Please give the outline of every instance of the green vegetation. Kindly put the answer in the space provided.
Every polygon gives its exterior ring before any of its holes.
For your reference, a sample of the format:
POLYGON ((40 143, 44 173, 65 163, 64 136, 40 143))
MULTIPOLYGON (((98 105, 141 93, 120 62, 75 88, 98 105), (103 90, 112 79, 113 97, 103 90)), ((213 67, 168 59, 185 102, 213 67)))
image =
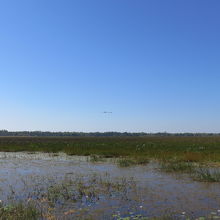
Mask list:
MULTIPOLYGON (((9 152, 27 151, 31 154, 37 152, 49 152, 53 156, 59 156, 58 152, 63 152, 69 155, 84 155, 89 156, 89 161, 96 163, 111 157, 117 157, 113 160, 121 167, 126 167, 146 164, 151 160, 159 161, 161 170, 168 172, 177 172, 186 173, 195 180, 205 182, 220 182, 220 170, 208 167, 210 163, 217 165, 220 160, 220 137, 216 136, 204 137, 183 137, 167 136, 165 137, 0 137, 0 151, 9 152)), ((24 200, 15 200, 16 196, 12 193, 12 200, 7 202, 7 204, 0 203, 0 219, 31 220, 41 219, 56 220, 63 216, 67 219, 90 219, 95 219, 97 218, 89 214, 89 207, 94 205, 99 202, 120 199, 122 204, 126 204, 127 201, 132 201, 137 212, 125 215, 125 212, 117 213, 113 209, 110 214, 114 220, 122 219, 126 220, 133 219, 153 219, 157 220, 168 219, 172 219, 171 216, 158 217, 152 218, 141 215, 142 203, 141 191, 134 179, 123 178, 112 178, 107 175, 103 176, 96 174, 95 175, 81 176, 74 175, 74 178, 65 177, 64 181, 49 182, 49 185, 44 184, 36 187, 24 200)), ((104 215, 105 210, 97 210, 97 215, 104 215)), ((214 216, 215 217, 220 217, 220 212, 214 216)), ((199 219, 206 219, 202 217, 199 219)))
POLYGON ((21 203, 12 205, 7 205, 5 206, 1 205, 0 210, 0 219, 3 220, 36 220, 40 218, 40 213, 35 206, 31 205, 28 205, 26 206, 21 203))
POLYGON ((193 163, 189 162, 185 162, 179 161, 181 162, 175 161, 168 161, 166 162, 162 162, 160 163, 161 167, 161 170, 163 170, 167 172, 183 172, 188 173, 193 172, 195 168, 193 163))
POLYGON ((118 165, 121 167, 127 167, 131 166, 135 164, 133 160, 131 159, 123 158, 118 160, 118 165))
MULTIPOLYGON (((220 136, 200 137, 176 137, 172 136, 170 137, 0 137, 0 151, 8 151, 12 152, 21 151, 37 152, 35 151, 46 152, 51 152, 55 153, 62 152, 72 155, 92 155, 101 156, 102 158, 113 157, 121 157, 144 158, 164 160, 170 160, 174 158, 184 162, 204 162, 213 161, 215 162, 220 161, 220 136)), ((96 160, 95 156, 93 159, 96 160)))
MULTIPOLYGON (((102 176, 96 173, 94 173, 88 176, 76 175, 71 178, 65 178, 59 182, 53 181, 48 185, 35 185, 33 191, 29 193, 28 198, 24 198, 19 201, 19 203, 16 203, 16 196, 14 197, 15 190, 12 185, 11 195, 8 196, 7 205, 3 205, 3 202, 0 203, 0 220, 32 220, 43 219, 48 220, 69 219, 76 219, 80 220, 89 219, 96 219, 96 212, 93 217, 89 212, 89 207, 95 204, 101 200, 105 200, 116 199, 117 201, 121 200, 123 203, 129 200, 130 201, 137 197, 138 189, 136 182, 133 178, 117 177, 113 178, 107 173, 102 176)), ((24 178, 23 180, 26 187, 28 184, 24 178)))
POLYGON ((36 131, 16 131, 0 130, 0 136, 4 136, 4 137, 8 136, 15 137, 147 137, 151 136, 160 137, 169 137, 171 136, 176 137, 174 136, 181 137, 191 137, 212 136, 220 136, 220 133, 173 133, 161 132, 155 133, 135 132, 64 132, 36 131))
POLYGON ((95 162, 93 163, 98 162, 104 162, 105 160, 105 158, 103 156, 99 155, 90 155, 90 162, 95 162))
POLYGON ((204 182, 220 182, 220 170, 209 167, 203 164, 204 165, 196 164, 196 163, 171 160, 172 161, 161 161, 160 163, 160 167, 162 171, 169 172, 174 172, 189 173, 194 180, 204 182))
POLYGON ((118 165, 121 167, 127 167, 135 165, 144 165, 148 163, 149 163, 149 162, 148 158, 138 157, 134 158, 120 158, 118 161, 118 165))
POLYGON ((196 170, 193 177, 194 177, 195 180, 205 182, 220 182, 220 171, 218 170, 211 170, 208 168, 201 168, 197 170, 196 170))

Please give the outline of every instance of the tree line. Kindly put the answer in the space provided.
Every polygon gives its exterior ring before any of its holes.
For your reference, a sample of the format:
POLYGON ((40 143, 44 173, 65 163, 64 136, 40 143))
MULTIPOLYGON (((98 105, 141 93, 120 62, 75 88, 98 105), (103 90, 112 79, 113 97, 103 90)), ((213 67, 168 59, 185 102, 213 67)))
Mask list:
POLYGON ((0 136, 19 136, 23 137, 27 136, 32 137, 36 136, 39 137, 46 137, 50 136, 59 137, 127 137, 131 136, 135 137, 152 136, 202 136, 220 136, 220 133, 176 133, 160 132, 156 133, 134 132, 60 132, 40 131, 16 131, 0 130, 0 136))

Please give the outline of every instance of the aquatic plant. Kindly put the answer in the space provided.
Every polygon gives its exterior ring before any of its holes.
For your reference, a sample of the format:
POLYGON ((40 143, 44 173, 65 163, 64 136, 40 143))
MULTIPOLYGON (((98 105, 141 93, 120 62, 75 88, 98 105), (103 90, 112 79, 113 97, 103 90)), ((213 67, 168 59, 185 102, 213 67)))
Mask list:
POLYGON ((0 219, 3 220, 36 220, 40 218, 41 214, 37 208, 33 205, 30 204, 26 205, 22 203, 18 203, 18 204, 5 205, 1 204, 0 209, 0 219))
POLYGON ((93 163, 97 162, 101 162, 105 161, 103 156, 101 155, 92 155, 94 154, 90 155, 90 162, 95 162, 93 163))
POLYGON ((137 165, 147 165, 145 164, 149 163, 149 159, 145 157, 131 157, 127 158, 120 158, 117 162, 118 166, 123 167, 127 167, 137 165))
POLYGON ((185 172, 189 173, 194 171, 194 164, 190 162, 174 161, 162 161, 161 160, 160 165, 161 170, 168 172, 185 172))
POLYGON ((135 165, 135 164, 134 160, 133 160, 129 158, 121 158, 123 159, 119 159, 118 162, 118 166, 123 167, 128 167, 134 165, 135 165))
POLYGON ((209 168, 201 167, 195 171, 193 175, 194 180, 208 182, 220 182, 220 171, 216 169, 212 170, 209 168))

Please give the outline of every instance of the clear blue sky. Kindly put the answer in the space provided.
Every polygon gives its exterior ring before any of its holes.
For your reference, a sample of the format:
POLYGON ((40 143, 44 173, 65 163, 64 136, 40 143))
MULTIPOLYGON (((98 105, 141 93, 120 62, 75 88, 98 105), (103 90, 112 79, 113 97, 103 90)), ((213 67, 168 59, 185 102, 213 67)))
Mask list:
POLYGON ((17 130, 85 131, 136 131, 155 132, 159 131, 176 132, 220 132, 220 0, 18 0, 0 0, 0 129, 17 130), (102 111, 112 111, 112 114, 103 114, 102 111))

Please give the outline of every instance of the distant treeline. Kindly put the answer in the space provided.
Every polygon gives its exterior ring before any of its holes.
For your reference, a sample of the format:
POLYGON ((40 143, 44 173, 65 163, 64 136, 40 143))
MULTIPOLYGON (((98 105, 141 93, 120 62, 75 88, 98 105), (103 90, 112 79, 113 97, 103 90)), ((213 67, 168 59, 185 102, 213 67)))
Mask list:
POLYGON ((165 132, 151 133, 140 132, 136 133, 128 132, 82 132, 59 132, 39 131, 14 131, 0 130, 0 136, 23 136, 27 136, 31 137, 35 136, 40 137, 47 137, 52 136, 57 137, 85 137, 130 137, 128 136, 134 137, 153 136, 162 136, 160 137, 169 136, 220 136, 220 133, 169 133, 165 132))

